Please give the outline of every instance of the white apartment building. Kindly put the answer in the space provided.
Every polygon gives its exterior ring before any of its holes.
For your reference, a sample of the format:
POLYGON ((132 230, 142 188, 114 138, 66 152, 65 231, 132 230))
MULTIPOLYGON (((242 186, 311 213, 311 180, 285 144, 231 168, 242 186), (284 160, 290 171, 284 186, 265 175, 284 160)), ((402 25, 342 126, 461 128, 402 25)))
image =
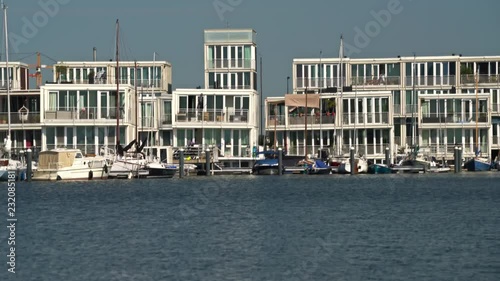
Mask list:
MULTIPOLYGON (((459 55, 446 56, 375 58, 354 59, 350 58, 332 58, 293 59, 293 94, 302 94, 306 91, 318 93, 328 93, 340 100, 336 104, 336 131, 344 129, 343 140, 331 146, 331 142, 323 140, 319 145, 331 147, 334 151, 336 144, 346 148, 363 140, 353 141, 350 136, 355 134, 344 131, 349 129, 345 121, 350 119, 349 114, 353 113, 358 116, 356 126, 356 136, 368 136, 370 132, 358 130, 365 130, 364 126, 370 126, 368 116, 370 112, 368 99, 389 93, 388 105, 385 100, 379 105, 381 114, 388 117, 388 123, 394 129, 380 132, 383 141, 390 140, 390 147, 393 154, 403 152, 405 146, 415 144, 437 157, 452 159, 453 148, 457 145, 464 147, 465 156, 469 157, 473 155, 476 139, 483 155, 495 158, 499 153, 500 107, 500 56, 481 57, 477 56, 466 57, 459 55), (352 98, 352 92, 362 98, 356 102, 352 98), (338 116, 343 116, 342 123, 338 116)), ((298 149, 297 155, 301 155, 300 147, 305 141, 299 135, 296 148, 289 140, 294 138, 288 130, 292 121, 289 112, 285 124, 278 131, 286 132, 289 147, 288 151, 293 154, 298 149)), ((378 154, 371 154, 367 146, 366 155, 377 162, 378 154)), ((313 144, 313 135, 308 134, 307 144, 313 144)), ((326 117, 328 112, 323 108, 319 115, 326 117)), ((376 107, 377 103, 370 102, 376 107)))
POLYGON ((259 123, 259 96, 257 91, 256 42, 256 34, 254 30, 247 29, 204 30, 204 51, 205 65, 204 69, 205 85, 204 89, 177 89, 173 94, 172 106, 174 115, 173 122, 174 139, 172 144, 177 148, 184 148, 188 151, 194 147, 201 151, 208 148, 217 150, 218 159, 228 166, 250 166, 249 162, 253 159, 252 152, 257 143, 259 123))

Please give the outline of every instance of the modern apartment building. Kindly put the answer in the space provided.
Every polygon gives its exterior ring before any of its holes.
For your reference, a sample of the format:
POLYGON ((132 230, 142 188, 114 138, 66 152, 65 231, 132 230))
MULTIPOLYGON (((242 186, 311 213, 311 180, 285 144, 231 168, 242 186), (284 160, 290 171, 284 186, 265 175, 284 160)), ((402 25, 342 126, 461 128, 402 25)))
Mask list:
POLYGON ((259 96, 257 91, 256 42, 256 34, 254 30, 247 29, 204 30, 204 73, 205 85, 204 89, 177 89, 173 94, 173 114, 176 116, 173 121, 174 139, 174 146, 178 148, 187 147, 188 151, 194 148, 202 151, 206 149, 216 150, 218 158, 227 166, 248 166, 252 159, 252 151, 257 142, 259 118, 259 96))
POLYGON ((167 148, 171 145, 172 137, 171 102, 172 82, 171 65, 165 61, 159 61, 119 62, 118 78, 120 98, 120 103, 117 108, 116 62, 105 62, 91 61, 89 62, 58 62, 54 67, 54 83, 47 84, 40 89, 42 113, 41 118, 43 137, 43 149, 50 149, 56 147, 79 148, 85 153, 99 153, 99 149, 106 146, 110 148, 115 148, 117 134, 116 130, 117 118, 120 126, 120 144, 125 145, 135 139, 148 139, 146 148, 151 148, 154 155, 165 159, 167 155, 167 148))
POLYGON ((472 157, 477 143, 483 156, 494 158, 500 149, 499 129, 500 117, 500 56, 482 57, 466 57, 459 55, 449 56, 376 58, 356 59, 351 58, 333 59, 316 58, 310 59, 293 59, 293 94, 302 94, 306 92, 319 93, 323 101, 321 109, 308 109, 308 116, 320 116, 321 124, 315 124, 316 119, 309 118, 311 133, 307 134, 307 141, 293 125, 298 122, 305 123, 305 118, 300 116, 300 111, 304 108, 288 108, 281 102, 282 108, 276 114, 270 111, 276 103, 272 98, 267 101, 267 127, 274 122, 273 115, 278 115, 277 139, 288 146, 288 154, 300 156, 307 145, 309 151, 315 151, 316 147, 325 147, 334 152, 346 147, 355 146, 360 153, 377 162, 383 157, 379 152, 382 147, 388 146, 394 154, 403 153, 406 147, 413 144, 419 145, 420 150, 440 158, 452 159, 454 146, 463 146, 465 157, 472 157), (328 126, 333 126, 337 141, 332 143, 331 133, 324 133, 328 126), (335 118, 330 117, 331 111, 335 111, 335 118), (295 115, 294 111, 299 111, 299 117, 295 115))
POLYGON ((3 140, 9 132, 9 127, 12 144, 12 153, 17 156, 20 151, 29 148, 36 149, 42 145, 41 139, 40 108, 40 95, 39 90, 30 90, 29 83, 29 65, 19 62, 9 62, 7 72, 7 64, 4 62, 0 62, 0 140, 3 140), (7 87, 9 87, 9 95, 7 95, 7 87), (9 104, 10 106, 10 119, 9 116, 9 104))

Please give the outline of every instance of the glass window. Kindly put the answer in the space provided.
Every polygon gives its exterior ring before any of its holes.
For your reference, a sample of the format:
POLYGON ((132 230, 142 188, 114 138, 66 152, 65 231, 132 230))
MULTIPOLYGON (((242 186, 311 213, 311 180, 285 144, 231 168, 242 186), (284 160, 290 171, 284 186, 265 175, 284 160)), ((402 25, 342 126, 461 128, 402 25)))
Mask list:
POLYGON ((84 145, 85 143, 85 129, 87 128, 79 126, 78 128, 77 126, 77 144, 80 145, 84 145))
POLYGON ((55 143, 55 127, 49 127, 47 128, 46 129, 46 141, 48 145, 54 145, 55 143))
POLYGON ((49 110, 52 111, 56 111, 57 109, 57 92, 49 92, 49 110))
POLYGON ((66 91, 60 91, 59 94, 59 101, 58 110, 62 110, 63 111, 67 110, 67 106, 68 92, 66 91))
POLYGON ((67 142, 67 146, 70 148, 72 148, 74 143, 73 136, 74 136, 74 132, 72 127, 67 127, 66 130, 67 142))

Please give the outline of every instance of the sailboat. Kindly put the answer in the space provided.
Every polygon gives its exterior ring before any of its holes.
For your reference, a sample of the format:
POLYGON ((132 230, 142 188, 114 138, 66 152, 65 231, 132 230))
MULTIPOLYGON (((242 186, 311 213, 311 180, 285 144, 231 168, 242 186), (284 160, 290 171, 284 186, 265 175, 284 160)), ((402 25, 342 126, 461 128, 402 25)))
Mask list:
POLYGON ((15 179, 24 179, 26 175, 26 164, 21 161, 12 159, 11 156, 12 143, 11 136, 11 127, 10 94, 10 82, 11 74, 9 70, 9 52, 7 20, 7 7, 2 1, 1 5, 4 12, 4 23, 5 45, 5 50, 7 79, 6 83, 7 99, 8 129, 6 138, 4 140, 4 145, 0 149, 0 156, 3 158, 0 158, 0 181, 9 181, 9 174, 15 174, 15 179))
POLYGON ((146 168, 147 161, 142 153, 130 152, 129 151, 135 144, 137 148, 137 140, 134 140, 123 148, 120 143, 120 128, 119 124, 120 116, 120 107, 119 76, 119 21, 117 18, 116 25, 116 71, 115 75, 116 83, 116 123, 116 150, 115 157, 108 176, 110 178, 130 178, 134 177, 138 178, 148 176, 149 172, 146 168))
POLYGON ((475 157, 466 162, 463 166, 469 171, 489 171, 492 165, 487 157, 481 157, 480 145, 478 141, 479 132, 478 123, 479 111, 478 88, 478 79, 479 71, 476 71, 476 76, 475 80, 476 88, 475 86, 476 100, 476 113, 475 111, 476 118, 475 141, 474 145, 475 153, 475 157))
MULTIPOLYGON (((152 156, 151 150, 148 150, 148 154, 151 156, 147 159, 147 163, 145 168, 149 173, 147 177, 150 178, 171 178, 175 175, 177 171, 177 167, 171 166, 166 163, 161 162, 158 158, 152 156)), ((156 68, 155 66, 156 54, 154 51, 153 58, 153 80, 151 84, 151 96, 154 97, 154 90, 156 83, 155 78, 156 80, 156 68)), ((155 114, 152 112, 152 116, 155 114)), ((148 138, 152 140, 152 137, 148 138)))
POLYGON ((351 167, 350 158, 343 155, 343 115, 344 113, 342 109, 343 99, 343 92, 344 84, 343 77, 344 79, 343 67, 344 49, 343 36, 339 39, 341 40, 339 53, 340 67, 340 82, 341 96, 340 98, 341 102, 339 107, 342 113, 340 117, 341 126, 341 130, 340 145, 337 157, 335 157, 330 161, 330 165, 333 166, 332 170, 342 174, 350 174, 352 169, 354 169, 354 173, 364 173, 368 172, 368 164, 366 160, 358 155, 355 156, 355 167, 351 167))

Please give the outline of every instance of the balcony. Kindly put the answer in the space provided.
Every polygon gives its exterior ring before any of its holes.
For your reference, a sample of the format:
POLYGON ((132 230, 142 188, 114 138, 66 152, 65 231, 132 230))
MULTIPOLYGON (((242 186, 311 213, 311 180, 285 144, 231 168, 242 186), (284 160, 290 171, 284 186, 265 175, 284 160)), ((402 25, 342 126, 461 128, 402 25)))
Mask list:
MULTIPOLYGON (((308 115, 307 118, 307 124, 310 125, 314 125, 321 124, 326 125, 331 124, 335 124, 335 115, 333 114, 327 113, 329 114, 324 114, 308 115)), ((302 114, 289 114, 288 121, 289 119, 289 125, 305 125, 306 123, 306 116, 302 114)), ((269 125, 267 126, 272 126, 274 121, 270 121, 269 125)))
POLYGON ((382 88, 386 88, 389 86, 398 86, 401 84, 401 80, 400 76, 392 76, 384 77, 386 76, 382 76, 378 77, 354 77, 350 80, 353 86, 357 86, 363 88, 373 87, 382 88))
POLYGON ((253 88, 249 85, 231 85, 233 86, 224 85, 216 87, 213 86, 215 85, 211 85, 210 84, 209 89, 238 89, 249 90, 253 88))
MULTIPOLYGON (((116 120, 117 114, 116 107, 104 107, 100 108, 96 107, 88 107, 90 108, 73 109, 67 110, 69 109, 49 110, 45 111, 45 120, 116 120)), ((122 109, 120 113, 120 119, 123 120, 126 112, 122 109)))
POLYGON ((285 125, 285 115, 269 115, 267 119, 267 126, 270 127, 274 126, 274 125, 278 126, 285 125))
POLYGON ((160 117, 160 121, 162 125, 172 125, 172 115, 170 114, 164 114, 160 117))
MULTIPOLYGON (((130 85, 135 86, 137 83, 137 87, 148 88, 163 88, 163 81, 160 79, 148 80, 150 79, 139 79, 135 80, 131 78, 132 79, 119 79, 119 85, 130 85)), ((82 84, 89 85, 87 84, 108 85, 115 85, 116 81, 114 77, 106 77, 104 78, 96 78, 92 81, 88 79, 61 80, 59 84, 82 84)))
POLYGON ((405 107, 405 113, 408 114, 418 114, 418 105, 414 104, 415 105, 410 104, 406 104, 405 107))
POLYGON ((461 84, 468 84, 473 85, 476 83, 476 79, 479 84, 493 84, 499 86, 500 86, 500 75, 493 75, 481 74, 477 75, 471 74, 464 74, 460 76, 461 81, 461 84))
POLYGON ((254 59, 216 59, 214 60, 208 60, 206 61, 206 65, 207 69, 211 70, 222 69, 254 69, 256 68, 255 61, 254 59))
POLYGON ((155 120, 154 117, 150 116, 145 116, 147 117, 139 117, 138 120, 138 126, 142 129, 151 129, 156 128, 155 120))
POLYGON ((399 104, 394 104, 393 106, 395 116, 396 115, 401 115, 401 105, 399 104))
POLYGON ((341 79, 343 81, 342 85, 346 86, 345 83, 345 78, 342 79, 338 77, 336 78, 296 78, 296 88, 323 88, 340 87, 341 83, 341 79))
MULTIPOLYGON (((448 124, 475 124, 476 120, 476 114, 471 114, 471 115, 463 113, 453 114, 455 113, 431 113, 429 114, 423 114, 421 121, 421 123, 426 124, 426 123, 431 124, 447 123, 448 124)), ((480 113, 477 119, 478 123, 488 123, 488 117, 487 113, 480 113)))
POLYGON ((201 112, 190 111, 191 109, 180 109, 176 116, 176 122, 182 123, 197 122, 220 123, 248 123, 248 110, 236 110, 232 111, 226 110, 209 110, 201 112))
POLYGON ((499 113, 500 111, 500 104, 497 104, 493 103, 492 106, 492 112, 494 112, 499 113))
POLYGON ((448 86, 446 87, 451 86, 449 87, 456 85, 456 78, 453 74, 448 76, 417 76, 415 77, 411 76, 407 76, 406 79, 406 86, 448 86))
MULTIPOLYGON (((13 124, 40 124, 40 112, 30 112, 26 115, 27 114, 22 114, 18 112, 11 112, 10 114, 10 123, 13 124)), ((0 112, 0 124, 8 124, 8 116, 9 114, 6 112, 0 112)))

